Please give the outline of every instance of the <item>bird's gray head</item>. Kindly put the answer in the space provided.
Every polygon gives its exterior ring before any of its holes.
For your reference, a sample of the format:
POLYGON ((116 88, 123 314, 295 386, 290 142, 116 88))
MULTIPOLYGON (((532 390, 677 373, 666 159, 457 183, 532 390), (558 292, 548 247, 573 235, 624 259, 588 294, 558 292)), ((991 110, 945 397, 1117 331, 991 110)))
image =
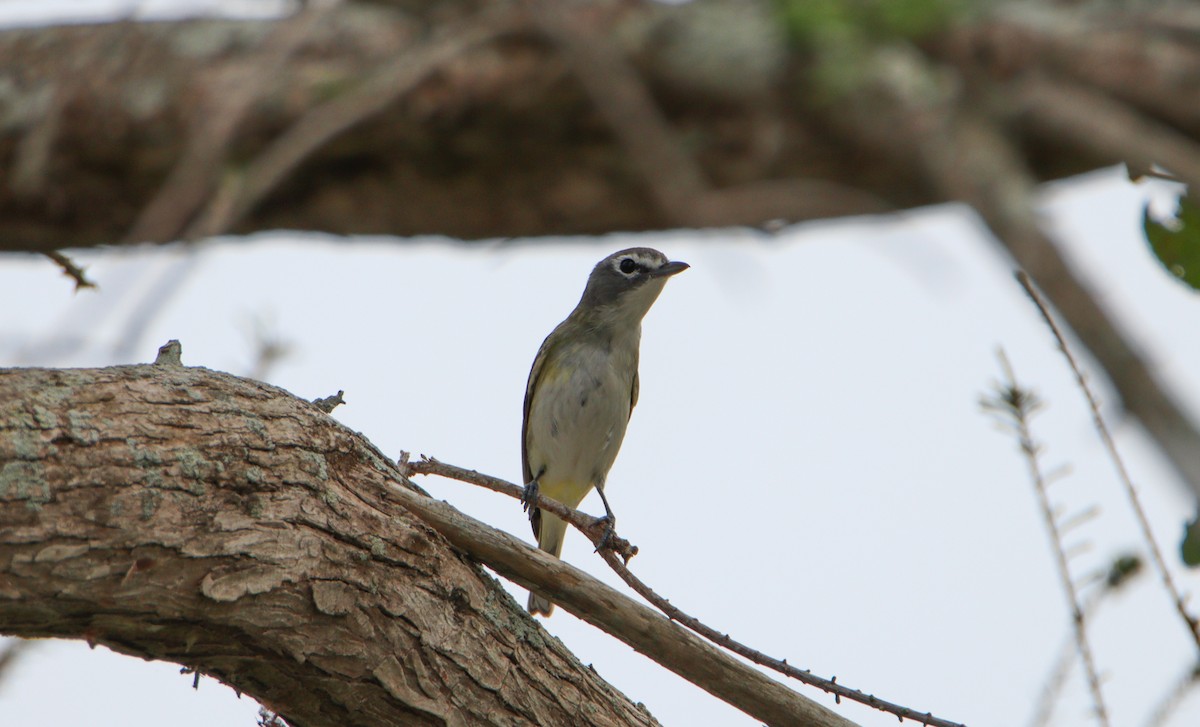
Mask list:
POLYGON ((651 248, 630 248, 612 254, 599 262, 590 275, 584 292, 576 311, 590 315, 599 315, 606 319, 622 319, 634 324, 640 321, 660 294, 668 278, 688 268, 688 263, 669 260, 663 253, 651 248))

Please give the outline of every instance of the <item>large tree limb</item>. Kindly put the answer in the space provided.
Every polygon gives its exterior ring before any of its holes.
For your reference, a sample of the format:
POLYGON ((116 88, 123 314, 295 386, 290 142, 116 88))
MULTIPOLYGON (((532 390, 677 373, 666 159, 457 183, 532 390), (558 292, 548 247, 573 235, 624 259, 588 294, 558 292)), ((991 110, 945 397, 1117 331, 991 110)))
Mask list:
MULTIPOLYGON (((0 249, 33 251, 276 228, 393 235, 439 234, 467 239, 729 225, 869 213, 950 199, 938 185, 914 185, 904 158, 867 154, 835 95, 819 84, 819 58, 802 43, 791 43, 769 3, 723 0, 668 6, 646 0, 596 0, 571 6, 560 22, 538 24, 513 4, 445 1, 437 3, 359 4, 273 21, 200 20, 19 29, 0 32, 0 166, 0 227, 0 249), (495 39, 480 43, 479 22, 495 22, 495 39), (631 103, 615 109, 606 103, 615 90, 631 103), (410 61, 412 78, 390 70, 410 61), (586 37, 561 31, 586 26, 586 37)), ((935 32, 921 46, 958 74, 955 82, 979 96, 1016 74, 1044 72, 1114 98, 1184 138, 1200 138, 1190 81, 1200 74, 1200 54, 1184 40, 1187 23, 1138 5, 1130 10, 984 13, 935 32)), ((1040 180, 1110 165, 1114 149, 1018 138, 1018 152, 1040 180)))
POLYGON ((356 436, 313 407, 267 385, 197 368, 140 366, 93 370, 0 370, 0 632, 15 636, 82 638, 122 653, 184 664, 253 696, 295 725, 474 724, 478 723, 647 725, 655 720, 596 676, 540 629, 500 587, 421 521, 385 499, 388 463, 356 436))
POLYGON ((565 608, 766 723, 804 727, 852 727, 852 723, 744 665, 661 616, 569 566, 416 490, 368 444, 313 407, 273 387, 211 371, 165 364, 92 370, 0 369, 0 633, 81 638, 136 656, 177 661, 251 694, 295 724, 653 724, 654 719, 611 688, 545 634, 496 583, 446 545, 447 541, 522 585, 537 587, 565 608))

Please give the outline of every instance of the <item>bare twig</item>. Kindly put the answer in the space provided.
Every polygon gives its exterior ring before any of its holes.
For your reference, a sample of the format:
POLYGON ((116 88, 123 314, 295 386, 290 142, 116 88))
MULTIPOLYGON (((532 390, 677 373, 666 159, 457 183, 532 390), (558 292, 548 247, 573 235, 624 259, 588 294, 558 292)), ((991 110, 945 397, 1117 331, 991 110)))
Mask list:
POLYGON ((1071 614, 1076 646, 1084 668, 1098 721, 1104 727, 1110 724, 1094 659, 1086 631, 1085 615, 1069 569, 1068 558, 1059 527, 1048 494, 1045 480, 1039 461, 1040 446, 1033 437, 1029 424, 1031 416, 1042 406, 1034 393, 1019 386, 1007 357, 1001 351, 999 355, 1006 380, 999 384, 995 396, 983 400, 984 407, 1006 417, 1016 431, 1019 446, 1026 459, 1029 473, 1054 552, 1056 565, 1071 614))
POLYGON ((1058 346, 1070 366, 1091 410, 1094 425, 1123 485, 1163 584, 1191 635, 1198 649, 1200 649, 1200 623, 1188 610, 1183 597, 1176 585, 1154 536, 1149 520, 1141 504, 1139 496, 1101 413, 1099 403, 1083 372, 1069 348, 1066 340, 1029 276, 1023 271, 1017 271, 1016 278, 1036 307, 1057 341, 1058 346))
POLYGON ((95 288, 96 286, 93 282, 87 279, 85 270, 76 265, 68 256, 59 251, 51 251, 44 254, 57 264, 62 270, 65 275, 73 280, 75 284, 75 291, 85 288, 95 288))
MULTIPOLYGON (((565 610, 612 635, 653 660, 719 698, 773 727, 851 727, 854 723, 794 691, 721 650, 658 613, 566 563, 506 533, 464 515, 447 504, 420 493, 408 479, 395 476, 396 486, 385 489, 385 494, 479 562, 521 586, 541 592, 565 610)), ((537 505, 556 513, 552 500, 541 498, 537 505)), ((401 473, 411 466, 403 458, 398 466, 401 473)), ((471 481, 493 479, 475 472, 471 481)), ((519 491, 517 485, 495 480, 519 491)))
MULTIPOLYGON (((1063 642, 1040 692, 1029 727, 1045 727, 1050 724, 1055 706, 1061 696, 1077 653, 1077 649, 1072 627, 1072 633, 1063 642)), ((1108 597, 1116 593, 1142 571, 1142 560, 1135 555, 1123 555, 1115 560, 1103 578, 1104 582, 1098 591, 1093 592, 1090 598, 1085 599, 1083 610, 1085 618, 1090 621, 1103 603, 1107 602, 1108 597)))
MULTIPOLYGON (((775 659, 747 646, 708 626, 674 606, 630 572, 626 566, 629 559, 619 560, 620 551, 603 549, 599 551, 607 564, 636 592, 641 595, 670 618, 712 642, 752 661, 834 695, 838 703, 843 697, 895 715, 902 720, 906 718, 935 727, 964 727, 959 724, 873 696, 837 683, 835 678, 825 679, 788 664, 786 660, 775 659)), ((415 474, 437 474, 484 487, 520 500, 524 489, 495 477, 443 463, 427 458, 412 464, 402 457, 400 466, 415 474)), ((605 527, 595 528, 597 519, 577 512, 543 496, 539 496, 538 506, 573 524, 596 544, 603 535, 605 527)))
POLYGON ((961 724, 933 716, 930 712, 921 712, 837 683, 836 676, 826 679, 788 664, 786 659, 780 660, 747 646, 712 628, 674 606, 633 574, 610 552, 601 549, 600 554, 613 570, 636 592, 662 611, 669 617, 711 641, 743 657, 833 695, 838 703, 845 698, 897 716, 902 721, 906 718, 934 727, 964 727, 961 724))
POLYGON ((978 113, 976 100, 959 97, 952 68, 930 65, 915 48, 905 52, 879 52, 875 80, 857 100, 859 109, 850 109, 865 137, 874 138, 873 150, 894 156, 898 163, 911 164, 914 158, 941 194, 971 204, 1020 267, 1028 271, 1109 376, 1127 410, 1139 419, 1188 487, 1200 497, 1200 430, 1153 372, 1124 329, 1100 306, 1094 293, 1070 267, 1052 237, 1038 226, 1035 179, 1014 142, 991 120, 978 113))
MULTIPOLYGON (((437 475, 484 487, 520 500, 524 497, 524 488, 494 477, 441 462, 437 459, 423 456, 421 460, 408 462, 407 453, 403 453, 400 460, 401 469, 407 475, 437 475)), ((607 521, 581 513, 543 495, 539 495, 537 507, 548 512, 573 525, 598 546, 608 531, 607 521)), ((638 553, 638 548, 614 533, 609 536, 607 546, 627 561, 638 553)))
POLYGON ((1200 665, 1193 665, 1174 683, 1152 712, 1146 722, 1146 727, 1165 727, 1187 695, 1200 684, 1200 665))

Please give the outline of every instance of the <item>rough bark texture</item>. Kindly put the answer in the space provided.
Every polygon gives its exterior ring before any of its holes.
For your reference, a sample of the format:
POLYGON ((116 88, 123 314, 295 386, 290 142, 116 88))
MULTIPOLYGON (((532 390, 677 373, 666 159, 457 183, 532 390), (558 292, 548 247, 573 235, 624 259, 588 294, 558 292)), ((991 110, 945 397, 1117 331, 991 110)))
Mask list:
POLYGON ((0 369, 0 632, 18 636, 83 638, 123 653, 185 664, 253 696, 295 725, 654 724, 653 718, 608 686, 533 622, 496 582, 384 494, 384 464, 377 450, 318 410, 273 387, 199 368, 153 365, 90 370, 0 369))
MULTIPOLYGON (((642 0, 596 0, 573 7, 570 18, 634 68, 654 105, 648 121, 617 98, 601 98, 570 58, 583 45, 542 22, 545 5, 444 1, 436 3, 349 4, 277 21, 204 20, 23 29, 0 32, 0 249, 41 250, 280 228, 346 233, 437 234, 465 239, 739 224, 873 212, 956 199, 904 154, 881 154, 845 113, 846 104, 869 94, 861 53, 835 59, 822 51, 823 26, 786 28, 770 3, 712 0, 673 7, 642 0), (664 121, 691 174, 647 168, 637 142, 664 121), (607 113, 615 101, 616 123, 641 124, 640 134, 624 133, 607 113), (676 184, 683 204, 663 209, 676 184)), ((1076 127, 1048 124, 1023 102, 1022 82, 1044 77, 1094 92, 1190 142, 1200 137, 1200 116, 1193 101, 1200 72, 1200 51, 1190 40, 1200 23, 1185 5, 1140 3, 1129 9, 1073 3, 1071 10, 1002 3, 977 16, 963 14, 908 34, 865 35, 875 47, 917 48, 967 103, 998 122, 1037 179, 1056 178, 1143 156, 1129 145, 1096 145, 1076 127)), ((902 151, 911 145, 898 122, 888 142, 902 151)), ((652 142, 648 154, 673 156, 652 142)))

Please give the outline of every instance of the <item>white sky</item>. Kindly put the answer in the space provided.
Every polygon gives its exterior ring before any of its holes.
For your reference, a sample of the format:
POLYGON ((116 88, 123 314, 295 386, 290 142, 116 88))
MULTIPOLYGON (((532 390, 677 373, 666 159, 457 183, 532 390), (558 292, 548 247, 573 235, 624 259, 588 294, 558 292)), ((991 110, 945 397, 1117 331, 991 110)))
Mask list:
MULTIPOLYGON (((999 374, 995 349, 1004 345, 1021 379, 1049 403, 1035 424, 1049 467, 1069 462, 1074 473, 1051 491, 1067 514, 1098 503, 1102 514, 1069 538, 1092 546, 1071 563, 1079 581, 1125 549, 1143 550, 1128 505, 1089 422, 1086 406, 1049 334, 1011 277, 1009 263, 960 208, 941 207, 894 218, 805 225, 773 238, 740 230, 470 247, 443 241, 345 240, 278 234, 224 244, 78 253, 102 289, 74 294, 52 263, 34 256, 0 256, 0 364, 93 366, 149 361, 167 338, 182 340, 184 363, 244 374, 251 368, 253 320, 263 320, 295 350, 267 379, 308 400, 345 388, 347 404, 333 415, 393 456, 406 449, 511 479, 519 479, 519 431, 525 376, 542 337, 573 307, 594 262, 631 243, 654 246, 694 267, 672 280, 644 324, 641 399, 607 489, 623 535, 642 548, 631 568, 673 602, 735 638, 842 683, 975 727, 1023 725, 1069 623, 1044 530, 1015 443, 978 410, 978 397, 999 374), (131 319, 156 287, 169 291, 161 308, 129 346, 131 319)), ((1182 397, 1199 410, 1197 298, 1157 266, 1140 235, 1140 209, 1149 193, 1113 170, 1052 188, 1046 195, 1047 220, 1182 397)), ((253 725, 256 705, 209 679, 196 692, 175 665, 145 663, 74 643, 53 641, 30 651, 0 688, 3 727, 43 725, 253 725)), ((1146 575, 1091 622, 1093 643, 1114 725, 1138 725, 1197 655, 1156 579, 1146 575)), ((583 660, 668 725, 755 725, 753 721, 560 610, 544 624, 583 660)), ((1142 433, 1109 407, 1110 421, 1172 567, 1191 500, 1142 433)), ((528 525, 517 502, 455 482, 424 478, 418 484, 478 518, 528 539, 528 525)), ((563 557, 624 591, 580 535, 571 533, 563 557)), ((1056 725, 1091 725, 1086 691, 1076 672, 1056 725)), ((836 710, 865 726, 895 725, 895 717, 843 702, 836 710)), ((1169 725, 1200 725, 1200 699, 1193 694, 1169 725)), ((1196 591, 1198 575, 1175 568, 1183 588, 1196 591)), ((833 699, 799 685, 800 691, 832 707, 833 699)), ((1102 399, 1115 399, 1097 374, 1102 399)), ((583 509, 603 510, 593 495, 583 509)))

